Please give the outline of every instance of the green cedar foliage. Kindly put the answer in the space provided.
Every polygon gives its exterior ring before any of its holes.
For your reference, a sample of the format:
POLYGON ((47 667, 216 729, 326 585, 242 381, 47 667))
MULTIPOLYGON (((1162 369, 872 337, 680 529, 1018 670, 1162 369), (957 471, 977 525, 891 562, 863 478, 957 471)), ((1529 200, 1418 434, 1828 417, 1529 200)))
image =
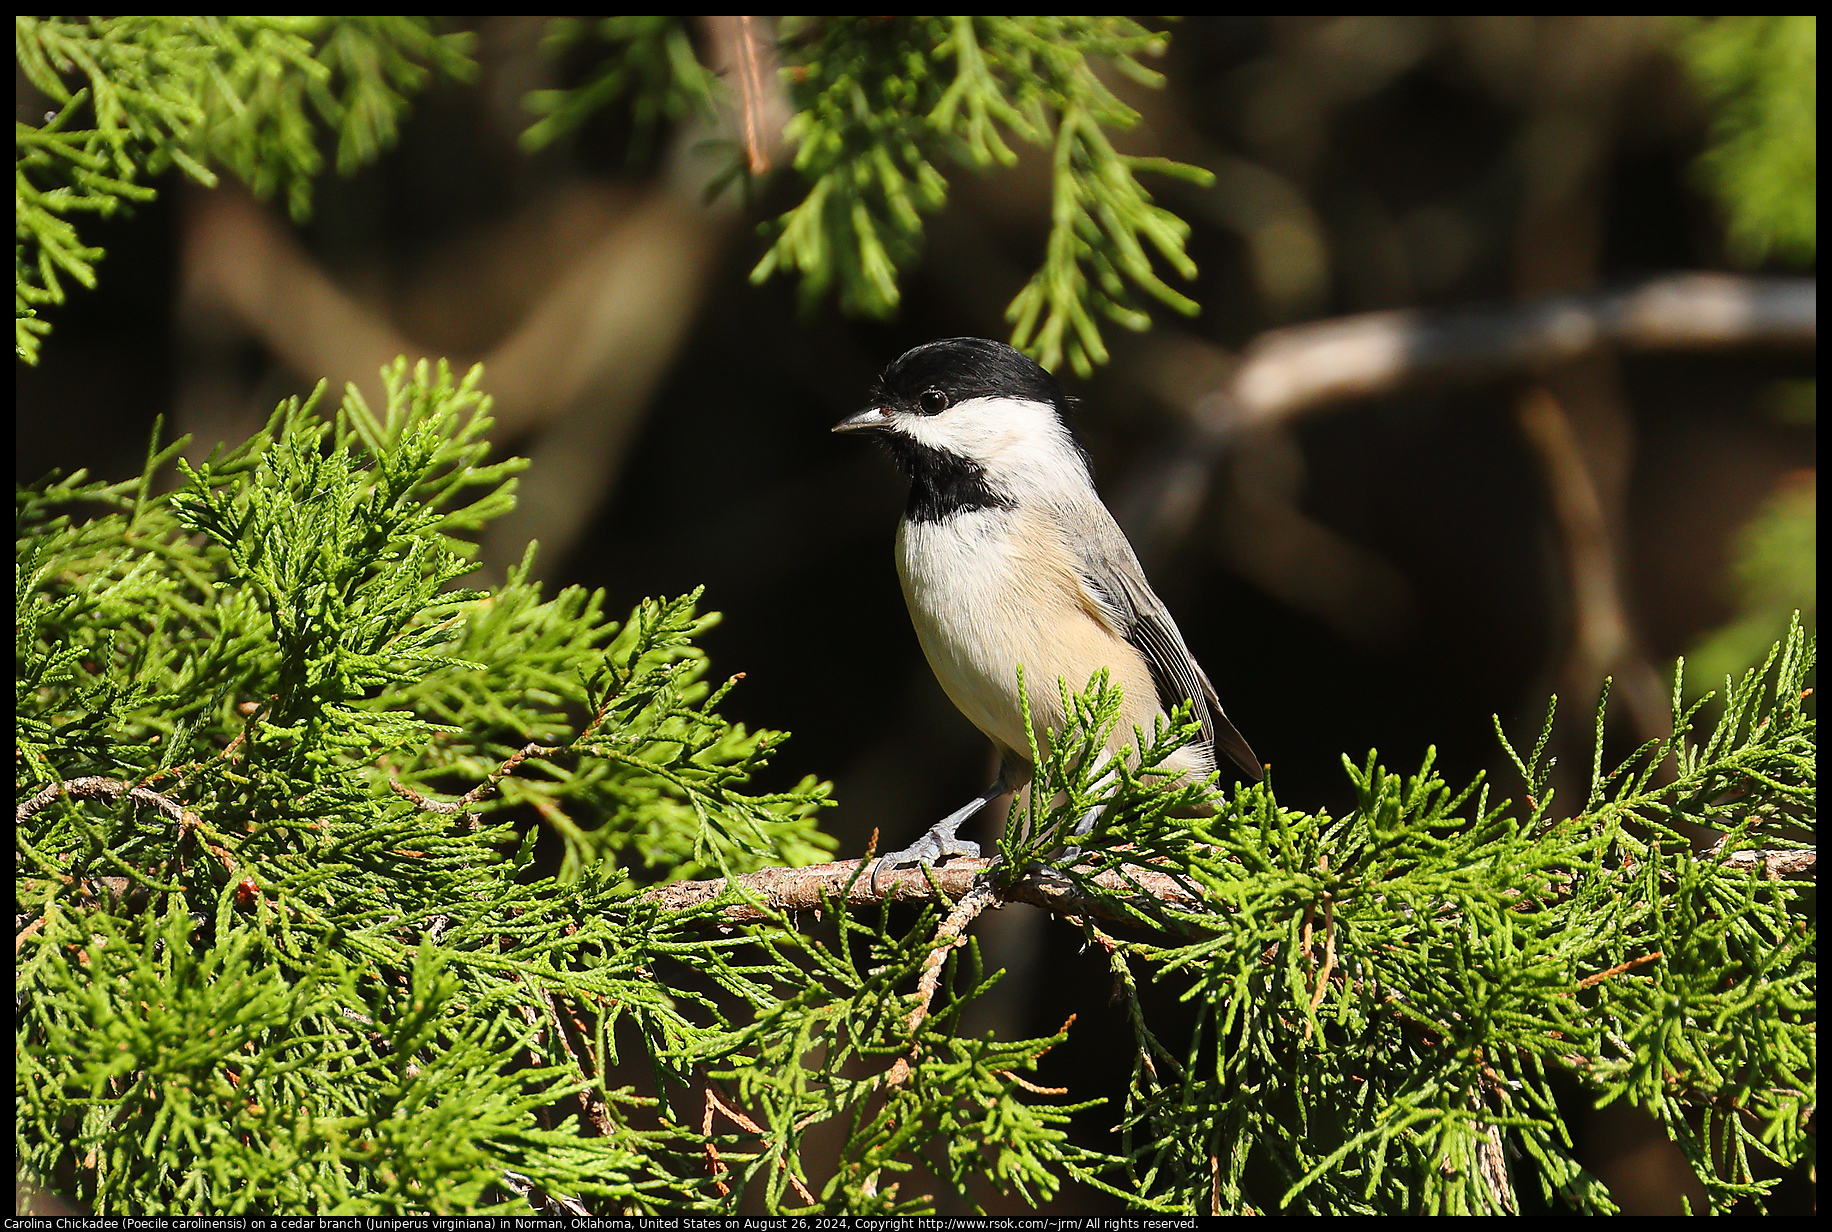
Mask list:
POLYGON ((1067 1121, 1097 1093, 1027 1079, 1063 1034, 1015 1041, 961 1036, 960 1011, 988 982, 972 939, 947 947, 946 902, 907 916, 837 909, 734 926, 721 912, 750 891, 675 912, 641 896, 639 883, 813 861, 830 846, 812 824, 826 787, 757 794, 745 785, 779 739, 719 720, 690 599, 644 603, 619 627, 577 588, 545 600, 522 571, 490 595, 451 588, 468 567, 464 536, 507 506, 514 464, 487 461, 477 380, 401 366, 377 415, 352 390, 331 423, 289 402, 256 440, 191 470, 170 498, 155 489, 176 448, 155 449, 140 480, 112 485, 57 478, 20 491, 17 518, 17 1153, 25 1173, 104 1210, 331 1212, 740 1209, 916 1214, 935 1206, 915 1166, 961 1193, 993 1186, 1047 1206, 1071 1179, 1156 1211, 1475 1211, 1513 1208, 1515 1184, 1557 1208, 1609 1210, 1608 1194, 1576 1164, 1552 1078, 1648 1109, 1687 1152, 1718 1209, 1765 1194, 1761 1157, 1788 1168, 1813 1159, 1815 933, 1809 884, 1738 865, 1730 853, 1810 844, 1815 815, 1811 639, 1796 627, 1703 730, 1697 705, 1676 714, 1676 734, 1605 774, 1601 738, 1587 798, 1565 808, 1546 791, 1545 737, 1517 762, 1523 804, 1366 763, 1347 765, 1358 802, 1345 817, 1286 809, 1266 783, 1227 794, 1160 769, 1197 727, 1164 722, 1114 759, 1102 756, 1121 698, 1101 677, 1066 702, 1068 731, 1036 734, 1040 783, 1012 811, 993 888, 1057 852, 1098 805, 1080 869, 1058 873, 1135 929, 1076 922, 1105 957, 1137 1048, 1105 1152, 1070 1142, 1067 1121), (1149 866, 1186 890, 1148 909, 1093 880, 1149 866), (1187 1035, 1150 1022, 1136 991, 1153 981, 1193 1005, 1187 1035), (558 875, 536 867, 537 832, 562 839, 558 875), (1681 835, 1690 824, 1729 836, 1704 854, 1681 835))
POLYGON ((703 115, 722 94, 717 77, 697 60, 686 17, 665 15, 622 15, 589 20, 573 17, 551 18, 543 38, 543 50, 552 57, 564 56, 593 36, 611 50, 587 83, 572 90, 533 90, 524 101, 529 110, 543 117, 521 135, 524 148, 535 151, 572 132, 599 110, 627 100, 636 134, 629 153, 633 162, 648 154, 658 123, 703 115))
POLYGON ((521 1175, 543 1192, 642 1205, 667 1157, 625 1115, 635 1097, 612 1090, 591 1103, 599 1133, 583 1140, 548 1107, 587 1079, 533 1039, 561 997, 586 1012, 634 1018, 658 1058, 674 1058, 698 1040, 645 969, 692 920, 656 920, 632 904, 630 881, 810 861, 831 845, 813 826, 828 789, 807 779, 790 792, 755 794, 744 785, 781 737, 721 721, 693 637, 711 622, 687 599, 644 602, 621 627, 602 618, 602 597, 573 588, 547 600, 521 570, 492 595, 450 588, 471 567, 463 535, 509 507, 514 463, 487 463, 477 382, 399 365, 387 375, 388 407, 374 415, 352 389, 332 424, 290 401, 253 442, 190 469, 174 496, 155 496, 155 478, 180 446, 154 450, 141 479, 116 485, 57 478, 20 491, 16 519, 19 970, 19 1156, 28 1170, 106 1211, 513 1209, 504 1176, 521 1175), (534 818, 565 839, 561 879, 540 878, 509 820, 534 818))
POLYGON ((1094 807, 1105 809, 1082 845, 1093 860, 1071 875, 1112 911, 1186 939, 1121 940, 1084 918, 1088 939, 1107 954, 1137 1045, 1124 1112, 1124 1167, 1100 1184, 1142 1206, 1178 1212, 1501 1213, 1519 1209, 1516 1185, 1557 1209, 1613 1211, 1606 1189, 1578 1165, 1552 1079, 1572 1081, 1600 1105, 1622 1099, 1648 1110, 1682 1149, 1718 1212, 1746 1198, 1758 1209, 1781 1169, 1813 1164, 1816 1075, 1816 930, 1811 880, 1790 880, 1732 861, 1733 852, 1809 849, 1816 819, 1816 733, 1808 704, 1815 643, 1797 621, 1760 667, 1727 684, 1719 718, 1701 729, 1704 700, 1685 707, 1675 678, 1673 733, 1605 772, 1600 701, 1590 788, 1575 810, 1559 808, 1547 786, 1553 710, 1529 755, 1501 740, 1521 777, 1522 803, 1495 799, 1481 780, 1454 792, 1426 761, 1412 777, 1343 759, 1358 802, 1343 818, 1282 808, 1269 781, 1220 799, 1213 818, 1177 818, 1202 792, 1156 768, 1197 730, 1193 724, 1134 733, 1143 757, 1101 758, 1120 698, 1101 676, 1068 705, 1072 729, 1055 743, 1027 807, 1016 810, 1001 851, 1013 869, 1046 857, 1094 807), (1200 908, 1165 907, 1148 915, 1091 880, 1098 872, 1149 865, 1174 873, 1200 908), (1135 991, 1146 980, 1171 987, 1198 1012, 1188 1039, 1165 1042, 1143 1021, 1135 991), (1687 826, 1723 832, 1715 851, 1695 851, 1687 826))
POLYGON ((136 16, 80 17, 16 17, 17 71, 52 104, 39 123, 16 122, 16 354, 31 363, 50 324, 36 314, 39 307, 63 302, 65 277, 93 288, 102 251, 81 241, 74 216, 85 213, 105 215, 155 195, 144 181, 173 164, 206 186, 217 183, 209 164, 226 167, 261 197, 282 192, 296 220, 308 212, 311 182, 324 164, 316 142, 319 122, 335 134, 337 167, 347 174, 393 144, 408 95, 421 88, 435 71, 468 76, 467 36, 437 36, 421 17, 136 16))
POLYGON ((1184 248, 1188 224, 1154 203, 1135 175, 1150 170, 1206 185, 1211 173, 1164 159, 1121 155, 1107 133, 1133 127, 1140 117, 1100 80, 1093 60, 1142 85, 1162 83, 1137 57, 1162 53, 1167 38, 1121 16, 911 16, 784 19, 783 46, 795 115, 788 128, 796 168, 810 184, 807 196, 774 224, 775 242, 752 274, 758 282, 780 269, 796 271, 810 297, 836 286, 843 308, 872 315, 887 315, 898 303, 897 275, 916 260, 923 229, 922 215, 944 205, 948 183, 938 161, 980 170, 1018 162, 1010 138, 1048 150, 1053 218, 1042 265, 1009 306, 1013 343, 1052 370, 1066 359, 1084 377, 1107 358, 1098 317, 1138 330, 1149 326, 1137 291, 1188 315, 1198 306, 1165 283, 1154 270, 1153 254, 1187 279, 1196 271, 1184 248))
POLYGON ((1700 163, 1702 178, 1726 208, 1731 252, 1748 263, 1759 264, 1772 256, 1797 264, 1812 263, 1816 254, 1816 81, 1817 15, 1742 15, 1680 20, 1681 52, 1695 82, 1714 106, 1710 145, 1700 163))
MULTIPOLYGON (((919 259, 926 215, 942 209, 948 192, 947 165, 979 172, 1018 163, 1014 142, 1040 147, 1049 160, 1052 222, 1041 265, 1008 308, 1013 344, 1053 370, 1065 360, 1084 377, 1107 358, 1101 319, 1140 331, 1150 325, 1140 294, 1189 315, 1198 307, 1159 276, 1158 261, 1188 280, 1196 270, 1184 247, 1189 225, 1154 202, 1136 176, 1145 171, 1207 185, 1210 172, 1170 160, 1120 154, 1109 135, 1135 127, 1140 116, 1102 81, 1097 64, 1146 87, 1163 84, 1138 58, 1162 54, 1168 38, 1122 16, 838 16, 781 18, 779 47, 792 115, 785 133, 806 189, 799 202, 762 228, 772 244, 752 272, 756 283, 780 272, 798 275, 807 303, 835 293, 844 312, 888 317, 900 303, 899 277, 919 259)), ((719 97, 718 83, 695 57, 685 17, 614 17, 594 24, 558 18, 549 29, 548 46, 557 53, 577 47, 591 32, 611 50, 592 79, 574 90, 535 92, 527 102, 542 118, 524 134, 524 145, 539 149, 603 107, 627 102, 643 149, 657 119, 684 117, 719 97)), ((719 186, 743 173, 741 157, 719 186)))

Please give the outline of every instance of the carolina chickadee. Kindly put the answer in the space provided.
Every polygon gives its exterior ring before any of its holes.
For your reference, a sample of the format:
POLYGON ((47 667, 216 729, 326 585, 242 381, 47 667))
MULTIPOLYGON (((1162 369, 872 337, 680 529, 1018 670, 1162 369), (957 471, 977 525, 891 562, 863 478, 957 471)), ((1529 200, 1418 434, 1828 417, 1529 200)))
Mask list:
POLYGON ((978 854, 978 845, 954 837, 959 826, 988 802, 1029 782, 1032 774, 1015 670, 1023 664, 1036 732, 1067 727, 1056 685, 1058 676, 1079 689, 1103 666, 1123 691, 1124 706, 1112 738, 1118 743, 1189 698, 1204 736, 1168 759, 1167 768, 1208 775, 1219 749, 1256 781, 1261 764, 1233 725, 1093 484, 1087 459, 1068 423, 1069 401, 1054 377, 1015 349, 991 340, 966 337, 933 341, 906 352, 885 370, 866 409, 838 423, 834 432, 872 431, 913 482, 896 540, 897 568, 919 641, 943 689, 967 718, 993 741, 1000 758, 997 778, 985 791, 904 850, 886 855, 877 868, 978 854))

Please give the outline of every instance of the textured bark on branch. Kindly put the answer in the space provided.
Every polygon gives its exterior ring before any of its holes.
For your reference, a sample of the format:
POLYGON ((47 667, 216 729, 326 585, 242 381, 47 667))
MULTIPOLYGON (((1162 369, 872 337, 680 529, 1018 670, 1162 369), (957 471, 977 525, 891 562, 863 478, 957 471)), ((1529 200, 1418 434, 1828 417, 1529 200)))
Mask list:
MULTIPOLYGON (((958 902, 994 863, 988 858, 955 858, 931 869, 906 868, 885 874, 875 891, 869 875, 857 876, 861 861, 844 861, 793 868, 768 868, 732 879, 751 898, 727 903, 720 914, 728 924, 759 922, 774 914, 820 911, 826 903, 850 909, 873 907, 885 902, 958 902)), ((1200 912, 1205 904, 1188 883, 1151 868, 1129 867, 1102 873, 1093 881, 1113 899, 1092 897, 1056 870, 1036 869, 1019 878, 998 895, 996 905, 1021 902, 1056 914, 1136 924, 1141 914, 1174 928, 1163 911, 1200 912)), ((1768 877, 1806 878, 1816 876, 1816 849, 1746 850, 1723 856, 1722 844, 1699 855, 1738 868, 1761 868, 1768 877)), ((648 889, 642 900, 670 912, 712 904, 728 891, 727 878, 672 883, 648 889)))
MULTIPOLYGON (((880 878, 875 888, 870 875, 860 875, 861 860, 844 861, 793 868, 768 868, 731 879, 748 897, 724 904, 720 915, 727 924, 758 922, 777 914, 818 911, 830 903, 850 910, 891 902, 960 902, 996 861, 986 858, 954 858, 937 867, 894 869, 880 878)), ((1103 872, 1092 880, 1104 895, 1090 895, 1056 869, 1032 869, 1001 890, 990 905, 1022 902, 1059 915, 1137 924, 1143 916, 1175 930, 1164 910, 1199 912, 1205 903, 1188 882, 1152 868, 1128 866, 1103 872)), ((50 784, 16 807, 16 823, 24 822, 59 796, 113 799, 126 794, 186 824, 197 825, 195 817, 175 801, 143 787, 99 776, 50 784)), ((1726 854, 1727 838, 1699 855, 1737 868, 1761 868, 1768 878, 1816 877, 1816 849, 1742 850, 1726 854)), ((728 878, 657 885, 643 894, 643 900, 667 911, 682 911, 715 902, 728 892, 728 878)), ((125 878, 103 877, 96 881, 119 895, 130 888, 125 878)), ((211 850, 233 869, 233 857, 211 844, 211 850)))
POLYGON ((1772 849, 1746 849, 1725 854, 1729 838, 1718 840, 1703 856, 1707 859, 1720 860, 1725 866, 1735 868, 1760 868, 1767 879, 1799 878, 1816 877, 1816 848, 1772 849))
MULTIPOLYGON (((856 877, 861 861, 844 861, 798 868, 770 868, 731 879, 756 900, 727 903, 722 911, 726 923, 763 921, 770 913, 819 911, 824 899, 849 909, 874 906, 884 902, 931 902, 961 899, 994 861, 984 858, 956 858, 931 869, 907 868, 885 874, 874 891, 869 875, 856 877)), ((1040 869, 1025 873, 999 895, 1000 903, 1025 903, 1060 915, 1087 916, 1130 924, 1139 921, 1114 903, 1083 893, 1070 879, 1053 870, 1040 869)), ((1197 911, 1203 904, 1187 883, 1151 869, 1133 867, 1101 873, 1094 883, 1120 902, 1142 914, 1162 918, 1163 909, 1197 911)), ((644 900, 672 912, 712 903, 728 890, 726 878, 658 885, 644 894, 644 900)))

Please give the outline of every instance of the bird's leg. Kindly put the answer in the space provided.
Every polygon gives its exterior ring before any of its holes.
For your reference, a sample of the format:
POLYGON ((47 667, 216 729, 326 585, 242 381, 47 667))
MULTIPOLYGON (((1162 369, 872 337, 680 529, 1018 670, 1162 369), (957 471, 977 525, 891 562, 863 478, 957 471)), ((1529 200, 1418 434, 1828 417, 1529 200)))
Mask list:
POLYGON ((1089 808, 1073 829, 1071 837, 1080 838, 1090 833, 1106 806, 1097 804, 1089 808))
MULTIPOLYGON (((1079 839, 1090 833, 1106 806, 1102 804, 1096 804, 1088 809, 1074 827, 1070 837, 1079 839)), ((1060 849, 1061 854, 1058 863, 1064 866, 1072 866, 1079 858, 1082 849, 1076 844, 1060 849)), ((1097 769, 1111 759, 1111 753, 1103 749, 1099 755, 1097 769)))
POLYGON ((972 801, 948 815, 912 844, 902 850, 884 855, 875 863, 872 874, 873 890, 877 889, 878 878, 886 869, 910 864, 931 865, 945 857, 953 855, 977 857, 981 851, 977 843, 956 838, 955 833, 962 824, 991 802, 1022 783, 1026 775, 1008 759, 1002 759, 998 774, 993 783, 972 801))
MULTIPOLYGON (((1105 805, 1095 805, 1090 808, 1077 823, 1072 832, 1072 837, 1081 838, 1091 831, 1104 810, 1105 805)), ((1082 853, 1081 846, 1071 845, 1057 849, 1057 857, 1054 863, 1062 867, 1071 867, 1078 861, 1082 853)))

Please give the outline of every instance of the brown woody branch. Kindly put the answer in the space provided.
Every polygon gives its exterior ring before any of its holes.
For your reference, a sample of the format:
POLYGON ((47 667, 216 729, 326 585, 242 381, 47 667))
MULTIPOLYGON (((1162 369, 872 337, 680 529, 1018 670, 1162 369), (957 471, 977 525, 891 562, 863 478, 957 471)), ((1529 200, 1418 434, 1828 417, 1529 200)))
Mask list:
MULTIPOLYGON (((447 802, 435 800, 402 783, 393 773, 389 771, 389 781, 392 791, 423 809, 441 815, 457 815, 492 794, 502 779, 509 776, 530 756, 547 756, 561 751, 561 746, 549 746, 531 742, 512 755, 480 784, 454 802, 447 802)), ((602 719, 602 710, 592 729, 602 719)))
MULTIPOLYGON (((511 775, 530 756, 545 757, 584 745, 597 731, 614 707, 622 691, 621 684, 604 698, 590 721, 575 740, 564 746, 551 746, 530 742, 507 758, 499 768, 489 774, 485 780, 452 803, 435 800, 401 782, 385 759, 381 764, 388 776, 391 790, 424 810, 442 815, 457 815, 491 795, 503 779, 511 775)), ((746 674, 739 671, 731 679, 740 681, 746 674)))
MULTIPOLYGON (((994 862, 986 858, 956 858, 929 869, 909 868, 885 872, 875 889, 870 875, 858 876, 862 861, 844 861, 798 868, 771 868, 733 878, 674 883, 653 888, 642 897, 665 911, 681 911, 714 902, 734 888, 742 889, 748 898, 724 904, 721 919, 728 924, 759 922, 775 914, 817 911, 828 905, 845 909, 867 908, 887 902, 961 901, 994 862)), ((1055 869, 1037 869, 1024 874, 998 894, 1001 902, 1033 905, 1056 914, 1094 917, 1124 923, 1136 923, 1141 915, 1161 918, 1165 909, 1191 911, 1202 909, 1202 901, 1186 883, 1159 871, 1131 866, 1123 872, 1112 869, 1095 877, 1092 882, 1112 898, 1091 896, 1055 869)))
MULTIPOLYGON (((759 923, 775 916, 834 907, 850 910, 894 902, 961 902, 971 895, 977 900, 973 915, 993 902, 1027 904, 1060 915, 1136 924, 1142 918, 1166 921, 1165 911, 1200 912, 1205 902, 1187 882, 1159 870, 1135 866, 1104 871, 1091 880, 1102 893, 1093 896, 1058 870, 1043 867, 1025 872, 993 896, 981 877, 995 864, 991 858, 956 858, 937 866, 889 870, 874 883, 867 861, 842 861, 796 868, 769 868, 735 877, 671 883, 647 890, 642 900, 668 912, 683 911, 710 904, 739 888, 745 897, 724 903, 719 915, 723 924, 759 923)), ((114 799, 124 795, 159 809, 188 828, 199 828, 202 822, 179 803, 147 788, 103 777, 82 777, 48 785, 16 808, 16 823, 23 823, 59 796, 114 799)), ((1816 877, 1816 848, 1743 850, 1727 853, 1728 835, 1701 855, 1732 868, 1761 868, 1770 879, 1816 877)), ((529 745, 467 798, 489 789, 536 747, 529 745)), ((211 845, 211 851, 233 866, 233 857, 211 845)), ((412 790, 393 784, 405 796, 412 790)))
MULTIPOLYGON (((666 911, 682 911, 714 903, 735 887, 746 896, 724 904, 719 917, 724 924, 758 923, 778 915, 835 908, 848 909, 870 908, 886 902, 961 902, 994 862, 986 858, 955 858, 931 868, 905 868, 885 872, 874 889, 867 861, 843 861, 797 868, 769 868, 734 878, 672 883, 649 889, 642 899, 666 911), (863 862, 868 875, 857 875, 863 862)), ((1104 894, 1094 897, 1056 869, 1034 869, 1015 879, 996 896, 1000 903, 1023 903, 1057 914, 1136 924, 1142 918, 1164 920, 1166 911, 1200 912, 1206 904, 1187 882, 1158 870, 1131 866, 1099 873, 1092 881, 1104 894)), ((1769 877, 1814 877, 1817 849, 1746 850, 1724 855, 1722 841, 1703 855, 1732 868, 1762 868, 1769 877)))
POLYGON ((95 798, 116 799, 123 795, 153 807, 184 826, 196 826, 199 820, 176 801, 149 788, 99 776, 84 776, 50 784, 16 807, 16 824, 22 824, 59 796, 87 799, 95 798))
POLYGON ((1715 843, 1701 858, 1718 861, 1728 868, 1761 868, 1768 879, 1816 877, 1816 848, 1742 850, 1724 854, 1731 837, 1726 836, 1715 843))
POLYGON ((1582 979, 1577 984, 1578 989, 1587 989, 1614 977, 1661 959, 1665 954, 1661 951, 1655 951, 1649 954, 1630 960, 1582 979))
MULTIPOLYGON (((941 978, 947 955, 951 950, 964 943, 964 932, 987 907, 998 905, 998 896, 989 876, 983 875, 975 879, 965 895, 961 896, 937 932, 929 953, 924 962, 918 983, 917 1004, 907 1018, 906 1029, 914 1041, 921 1024, 927 1017, 941 978)), ((887 1086, 894 1088, 907 1082, 911 1073, 910 1056, 899 1057, 887 1076, 887 1086)))
POLYGON ((1688 350, 1751 345, 1810 347, 1816 343, 1816 280, 1808 278, 1753 278, 1711 273, 1685 273, 1656 278, 1629 289, 1553 295, 1529 303, 1440 311, 1396 311, 1341 318, 1266 333, 1250 346, 1223 397, 1203 403, 1204 419, 1227 416, 1231 428, 1270 423, 1328 403, 1381 394, 1438 379, 1475 377, 1543 369, 1603 349, 1688 350))
MULTIPOLYGON (((59 796, 81 799, 118 799, 124 795, 140 803, 152 806, 179 824, 181 834, 199 833, 202 844, 232 875, 240 872, 240 865, 233 855, 208 837, 208 829, 200 818, 177 801, 150 788, 100 776, 83 776, 47 785, 16 807, 16 824, 22 824, 59 796)), ((103 878, 104 883, 115 882, 115 878, 103 878)))

